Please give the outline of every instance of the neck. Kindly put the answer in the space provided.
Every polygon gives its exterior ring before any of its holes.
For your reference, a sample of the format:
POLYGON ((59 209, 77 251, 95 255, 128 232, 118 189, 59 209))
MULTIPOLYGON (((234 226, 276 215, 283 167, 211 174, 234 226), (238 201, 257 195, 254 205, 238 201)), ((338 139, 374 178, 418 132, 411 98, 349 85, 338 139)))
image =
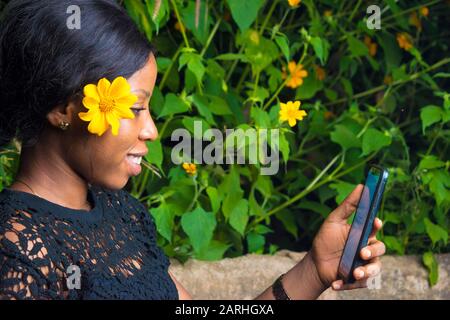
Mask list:
POLYGON ((83 179, 66 163, 57 150, 53 149, 42 151, 43 147, 39 148, 37 144, 36 146, 22 149, 19 169, 15 181, 9 188, 32 193, 49 201, 69 208, 76 209, 89 210, 86 199, 87 197, 88 183, 83 179), (20 181, 24 182, 27 184, 20 183, 20 181))

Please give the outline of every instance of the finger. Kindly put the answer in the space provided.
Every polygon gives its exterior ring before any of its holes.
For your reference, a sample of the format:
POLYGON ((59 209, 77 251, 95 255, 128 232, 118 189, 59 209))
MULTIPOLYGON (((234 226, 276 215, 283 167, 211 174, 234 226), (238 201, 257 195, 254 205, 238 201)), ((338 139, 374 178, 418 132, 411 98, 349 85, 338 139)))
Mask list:
POLYGON ((339 221, 346 220, 355 210, 358 204, 360 198, 362 194, 364 188, 364 184, 358 184, 355 188, 344 200, 330 215, 331 215, 333 219, 335 219, 339 221))
POLYGON ((381 229, 383 224, 381 220, 379 218, 375 218, 372 231, 369 237, 369 244, 371 239, 372 240, 376 236, 377 232, 381 229))
POLYGON ((371 258, 378 257, 384 255, 386 251, 386 247, 384 243, 378 240, 376 240, 376 241, 369 245, 363 248, 360 252, 360 257, 365 260, 367 260, 371 258))
POLYGON ((336 291, 350 290, 362 288, 366 288, 367 286, 367 281, 365 278, 364 280, 355 281, 355 282, 350 284, 346 284, 341 280, 337 280, 332 283, 332 289, 336 291))
POLYGON ((377 276, 381 271, 381 262, 379 258, 374 258, 376 259, 372 259, 370 263, 364 266, 359 267, 354 270, 353 275, 356 280, 363 280, 368 278, 377 276))

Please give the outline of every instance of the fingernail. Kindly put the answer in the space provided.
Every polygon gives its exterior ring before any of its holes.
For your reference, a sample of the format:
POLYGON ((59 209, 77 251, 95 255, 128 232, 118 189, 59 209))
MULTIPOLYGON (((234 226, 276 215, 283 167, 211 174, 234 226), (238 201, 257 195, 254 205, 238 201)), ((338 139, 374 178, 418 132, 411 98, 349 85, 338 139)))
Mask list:
POLYGON ((364 276, 364 271, 360 270, 357 272, 357 277, 359 278, 363 278, 364 276))
POLYGON ((340 289, 341 286, 337 283, 334 283, 333 285, 333 289, 337 290, 340 289))
POLYGON ((368 249, 363 249, 363 255, 367 257, 368 258, 372 257, 371 256, 371 251, 368 249))

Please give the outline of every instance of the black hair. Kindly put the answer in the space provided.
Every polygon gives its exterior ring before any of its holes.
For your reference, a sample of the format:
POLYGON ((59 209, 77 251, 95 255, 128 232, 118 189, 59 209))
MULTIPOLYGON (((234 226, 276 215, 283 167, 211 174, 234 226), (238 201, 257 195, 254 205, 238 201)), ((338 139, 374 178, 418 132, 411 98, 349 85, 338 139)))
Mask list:
POLYGON ((22 142, 22 146, 34 145, 47 122, 46 115, 58 105, 65 105, 81 93, 85 84, 94 83, 104 77, 111 80, 119 76, 128 77, 144 66, 150 55, 155 52, 153 47, 139 30, 123 8, 113 0, 12 0, 5 8, 0 24, 0 148, 6 145, 15 138, 22 142), (74 5, 79 6, 81 19, 80 29, 69 28, 67 24, 72 12, 67 8, 74 5))

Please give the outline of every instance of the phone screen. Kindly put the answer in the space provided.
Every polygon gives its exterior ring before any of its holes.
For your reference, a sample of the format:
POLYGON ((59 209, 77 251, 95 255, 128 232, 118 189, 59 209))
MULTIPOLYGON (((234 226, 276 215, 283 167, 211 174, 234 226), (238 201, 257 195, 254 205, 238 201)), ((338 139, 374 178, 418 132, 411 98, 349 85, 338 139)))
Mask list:
POLYGON ((368 173, 363 190, 352 224, 345 248, 341 260, 341 265, 342 269, 349 273, 351 269, 355 257, 358 253, 358 246, 363 233, 366 221, 375 195, 376 189, 380 179, 381 173, 379 169, 372 167, 368 173))

